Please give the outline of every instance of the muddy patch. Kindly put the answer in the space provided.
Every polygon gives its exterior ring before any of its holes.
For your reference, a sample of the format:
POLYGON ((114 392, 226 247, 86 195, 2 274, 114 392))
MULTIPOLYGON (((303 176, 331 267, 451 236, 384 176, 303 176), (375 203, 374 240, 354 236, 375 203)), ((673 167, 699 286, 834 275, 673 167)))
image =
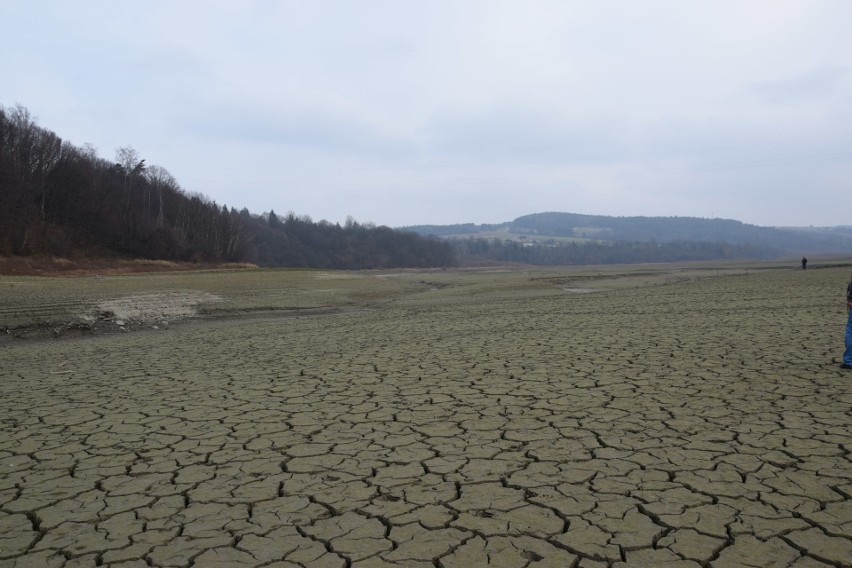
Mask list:
POLYGON ((174 290, 150 294, 132 295, 104 300, 98 303, 94 309, 89 312, 62 320, 47 320, 36 323, 3 329, 0 335, 0 340, 27 339, 38 339, 95 335, 118 332, 125 332, 137 329, 158 329, 199 316, 199 306, 213 304, 222 300, 220 296, 194 290, 174 290))
POLYGON ((223 299, 219 296, 199 291, 187 290, 180 291, 169 291, 152 294, 134 295, 107 300, 99 303, 94 313, 82 316, 82 320, 91 322, 99 320, 112 322, 118 326, 134 326, 167 325, 172 322, 197 316, 199 304, 217 303, 223 299))

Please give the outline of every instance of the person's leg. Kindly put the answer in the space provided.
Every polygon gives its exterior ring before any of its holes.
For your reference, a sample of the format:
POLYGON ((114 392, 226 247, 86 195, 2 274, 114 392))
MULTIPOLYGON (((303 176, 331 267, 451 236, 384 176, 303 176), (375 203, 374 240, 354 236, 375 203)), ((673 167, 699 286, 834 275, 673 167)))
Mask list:
POLYGON ((852 365, 852 309, 848 310, 849 314, 845 334, 845 351, 843 357, 843 363, 847 365, 852 365))

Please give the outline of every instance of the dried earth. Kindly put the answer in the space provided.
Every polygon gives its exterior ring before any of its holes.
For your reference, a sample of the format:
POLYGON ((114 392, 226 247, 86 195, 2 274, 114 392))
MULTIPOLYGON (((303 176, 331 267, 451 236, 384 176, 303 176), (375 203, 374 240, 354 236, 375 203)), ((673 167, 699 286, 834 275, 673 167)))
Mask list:
MULTIPOLYGON (((852 558, 852 373, 840 369, 847 268, 803 271, 762 271, 622 287, 560 277, 512 279, 493 273, 455 282, 452 275, 310 276, 269 288, 290 299, 277 307, 321 308, 320 298, 333 292, 349 310, 327 315, 280 318, 264 311, 251 319, 216 319, 161 329, 63 340, 6 342, 0 349, 0 567, 413 567, 754 567, 807 568, 849 566, 852 558), (395 285, 367 302, 364 289, 395 285)), ((192 298, 227 305, 240 286, 200 287, 192 298)))

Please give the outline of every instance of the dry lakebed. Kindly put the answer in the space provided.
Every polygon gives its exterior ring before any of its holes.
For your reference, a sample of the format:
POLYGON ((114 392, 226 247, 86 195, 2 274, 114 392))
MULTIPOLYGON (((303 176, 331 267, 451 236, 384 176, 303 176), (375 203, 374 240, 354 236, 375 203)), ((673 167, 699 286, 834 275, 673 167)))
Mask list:
POLYGON ((852 566, 852 372, 840 369, 849 266, 831 265, 795 270, 795 264, 753 264, 373 272, 242 270, 55 278, 0 275, 0 568, 177 567, 363 568, 728 567, 816 568, 852 566))

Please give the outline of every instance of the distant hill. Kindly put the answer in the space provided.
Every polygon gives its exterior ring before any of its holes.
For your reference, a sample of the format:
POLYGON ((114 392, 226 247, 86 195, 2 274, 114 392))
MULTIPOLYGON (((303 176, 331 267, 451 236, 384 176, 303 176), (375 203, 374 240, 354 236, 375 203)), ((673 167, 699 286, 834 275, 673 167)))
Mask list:
POLYGON ((408 226, 404 229, 423 235, 457 239, 472 238, 499 239, 531 245, 551 245, 586 242, 603 243, 657 243, 671 249, 673 244, 716 245, 728 245, 747 255, 762 258, 777 258, 795 255, 852 254, 852 226, 819 228, 777 227, 762 227, 728 219, 685 217, 618 217, 557 212, 546 212, 521 216, 507 223, 478 225, 472 224, 408 226))

